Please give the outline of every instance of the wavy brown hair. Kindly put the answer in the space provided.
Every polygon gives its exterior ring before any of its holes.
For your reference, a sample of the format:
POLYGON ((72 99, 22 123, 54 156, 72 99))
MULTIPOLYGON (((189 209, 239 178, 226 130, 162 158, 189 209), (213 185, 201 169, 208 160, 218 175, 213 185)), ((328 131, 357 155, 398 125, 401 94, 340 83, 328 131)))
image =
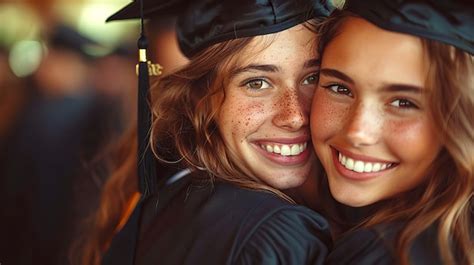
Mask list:
MULTIPOLYGON (((474 264, 473 221, 474 165, 474 125, 473 121, 474 113, 474 65, 473 56, 455 47, 438 42, 421 38, 425 53, 429 61, 429 72, 426 85, 430 92, 426 94, 429 99, 430 112, 436 129, 443 144, 442 149, 426 174, 426 181, 413 189, 387 200, 377 212, 356 227, 370 227, 382 223, 403 222, 404 226, 398 234, 395 246, 395 250, 401 264, 409 264, 408 250, 416 237, 431 226, 436 225, 438 229, 438 244, 444 264, 474 264)), ((348 17, 357 16, 347 11, 337 11, 322 25, 320 33, 320 51, 323 55, 324 49, 337 35, 348 17)))
MULTIPOLYGON (((293 202, 291 198, 282 192, 269 186, 253 175, 249 174, 233 153, 226 147, 218 129, 216 119, 225 98, 225 89, 230 73, 238 67, 239 55, 242 50, 258 41, 253 37, 226 41, 213 45, 194 56, 187 65, 173 73, 163 77, 151 87, 152 126, 150 136, 150 145, 157 159, 163 163, 179 164, 179 166, 189 168, 194 171, 193 177, 208 180, 210 185, 216 180, 221 180, 246 188, 270 192, 288 201, 293 202)), ((79 257, 73 257, 73 261, 83 265, 95 265, 100 264, 101 257, 118 228, 124 212, 138 188, 136 169, 137 165, 137 151, 136 128, 130 130, 122 142, 116 146, 111 161, 112 174, 103 189, 98 210, 91 220, 85 239, 79 242, 72 252, 79 257)), ((258 39, 262 44, 262 50, 271 44, 272 37, 258 39)), ((311 20, 304 24, 310 29, 315 31, 318 21, 311 20)))
POLYGON ((107 247, 120 223, 122 216, 134 193, 138 192, 138 179, 136 174, 137 164, 137 152, 138 144, 136 127, 129 129, 122 137, 116 145, 110 146, 104 154, 99 156, 92 164, 100 164, 98 171, 112 172, 102 188, 98 209, 96 210, 94 214, 82 222, 82 232, 79 239, 75 241, 71 247, 69 256, 71 264, 84 265, 88 264, 92 265, 96 265, 100 264, 102 254, 107 247))

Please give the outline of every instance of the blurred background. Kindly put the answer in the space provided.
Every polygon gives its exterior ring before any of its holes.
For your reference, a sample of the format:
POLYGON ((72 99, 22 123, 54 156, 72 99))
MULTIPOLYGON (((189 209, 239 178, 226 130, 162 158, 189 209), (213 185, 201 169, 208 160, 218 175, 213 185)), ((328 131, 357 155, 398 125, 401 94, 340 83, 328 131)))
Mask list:
MULTIPOLYGON (((98 154, 116 141, 135 122, 136 110, 136 43, 139 27, 139 22, 134 20, 105 23, 105 19, 132 0, 0 0, 0 235, 0 264, 48 264, 69 264, 68 250, 81 231, 82 223, 97 207, 100 190, 107 178, 106 174, 102 174, 95 161, 98 154)), ((149 34, 151 59, 163 65, 166 72, 186 61, 177 49, 174 31, 174 17, 151 19, 153 29, 149 34)))

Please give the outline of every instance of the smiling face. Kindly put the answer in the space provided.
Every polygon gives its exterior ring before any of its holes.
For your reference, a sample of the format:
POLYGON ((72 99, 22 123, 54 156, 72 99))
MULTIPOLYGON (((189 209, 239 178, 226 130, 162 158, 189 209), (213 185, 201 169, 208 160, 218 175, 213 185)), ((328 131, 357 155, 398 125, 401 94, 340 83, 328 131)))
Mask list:
POLYGON ((225 88, 225 98, 217 121, 220 132, 227 147, 242 166, 247 173, 255 176, 270 186, 279 189, 286 189, 301 185, 309 174, 314 158, 311 148, 307 148, 310 140, 309 127, 309 114, 312 97, 317 81, 316 74, 319 67, 315 45, 316 35, 301 24, 290 29, 274 34, 256 37, 252 41, 239 56, 235 69, 231 73, 225 88))
POLYGON ((383 30, 360 18, 348 18, 339 29, 340 33, 326 46, 322 60, 319 84, 314 97, 311 122, 312 138, 315 149, 326 171, 331 192, 336 200, 349 206, 365 206, 390 197, 413 188, 422 182, 430 165, 435 159, 441 148, 440 140, 437 138, 430 114, 425 83, 428 72, 427 60, 420 39, 408 35, 395 33, 383 30))

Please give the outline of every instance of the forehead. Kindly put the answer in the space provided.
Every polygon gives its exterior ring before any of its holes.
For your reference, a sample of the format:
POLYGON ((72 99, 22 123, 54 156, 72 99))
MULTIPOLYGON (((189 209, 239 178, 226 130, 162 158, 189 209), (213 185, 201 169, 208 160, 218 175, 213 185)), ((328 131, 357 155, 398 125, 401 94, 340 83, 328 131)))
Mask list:
POLYGON ((276 33, 258 36, 254 37, 250 43, 242 50, 237 59, 237 63, 242 64, 250 62, 258 61, 263 63, 274 64, 280 63, 285 61, 292 62, 300 62, 302 57, 307 58, 315 57, 317 53, 317 37, 316 33, 308 28, 304 24, 300 24, 289 29, 276 33))
POLYGON ((342 71, 353 78, 358 78, 365 81, 389 83, 408 83, 416 85, 423 85, 427 75, 428 65, 421 40, 419 38, 410 35, 393 32, 382 29, 361 18, 350 17, 346 19, 339 29, 338 33, 334 39, 329 42, 324 51, 322 62, 322 68, 333 68, 342 71))

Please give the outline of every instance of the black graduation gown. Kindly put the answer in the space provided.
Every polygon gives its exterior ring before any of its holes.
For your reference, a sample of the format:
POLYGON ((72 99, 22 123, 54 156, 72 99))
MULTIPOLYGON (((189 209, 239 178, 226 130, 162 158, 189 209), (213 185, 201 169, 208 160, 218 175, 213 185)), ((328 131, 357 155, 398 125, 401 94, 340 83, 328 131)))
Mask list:
MULTIPOLYGON (((397 233, 402 228, 400 224, 387 224, 368 229, 358 229, 338 239, 334 244, 334 248, 327 258, 327 265, 345 265, 349 264, 356 265, 373 265, 400 264, 396 253, 394 253, 394 245, 397 233)), ((409 254, 410 264, 415 265, 443 265, 437 243, 437 230, 435 226, 431 226, 430 228, 420 234, 414 241, 409 254)))
MULTIPOLYGON (((336 240, 326 262, 329 265, 378 265, 399 264, 399 258, 394 251, 398 233, 403 228, 404 222, 396 222, 376 225, 370 228, 361 228, 348 232, 336 240)), ((415 238, 412 245, 409 250, 409 259, 411 265, 443 265, 440 255, 437 238, 438 234, 436 223, 415 238)), ((364 219, 371 215, 381 207, 385 207, 383 202, 368 206, 355 208, 343 205, 336 202, 337 214, 346 221, 346 225, 353 226, 359 223, 364 219)))
POLYGON ((103 265, 135 264, 139 265, 158 264, 306 264, 323 264, 331 243, 328 223, 322 216, 305 207, 291 204, 270 193, 240 188, 231 184, 216 181, 213 185, 197 181, 188 176, 165 188, 155 196, 137 206, 142 208, 140 217, 133 213, 129 222, 114 239, 110 248, 103 258, 103 265), (140 231, 136 245, 130 235, 134 225, 138 225, 140 231))

